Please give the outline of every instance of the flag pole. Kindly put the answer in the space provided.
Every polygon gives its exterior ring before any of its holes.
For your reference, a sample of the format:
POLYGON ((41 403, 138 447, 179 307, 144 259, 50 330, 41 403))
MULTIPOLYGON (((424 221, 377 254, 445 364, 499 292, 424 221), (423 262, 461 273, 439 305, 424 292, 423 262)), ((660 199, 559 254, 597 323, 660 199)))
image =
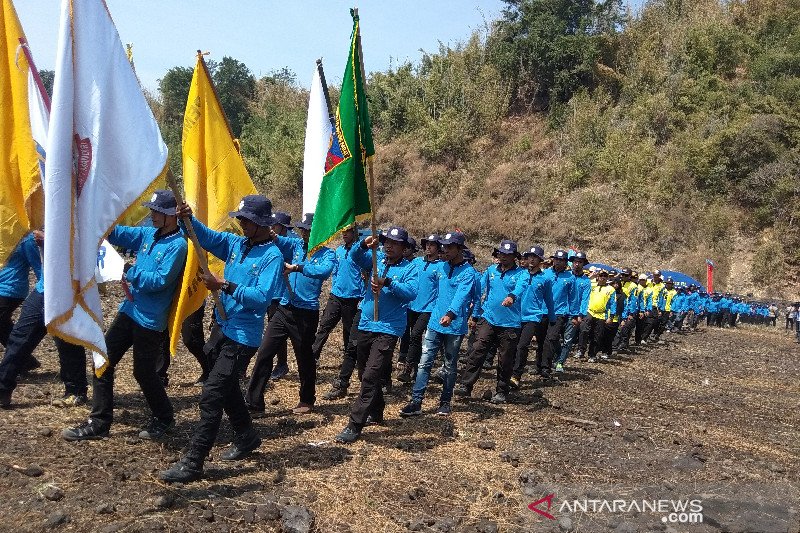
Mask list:
MULTIPOLYGON (((369 175, 369 193, 372 211, 371 222, 371 232, 373 239, 377 239, 377 228, 376 215, 377 209, 374 203, 375 196, 374 189, 374 176, 372 160, 369 158, 367 162, 369 175)), ((360 21, 359 21, 356 38, 359 57, 359 65, 361 73, 362 84, 366 94, 366 80, 360 31, 360 21)), ((377 260, 377 251, 373 249, 372 258, 373 280, 377 281, 378 277, 377 260)), ((379 291, 374 298, 374 313, 373 320, 377 322, 379 318, 379 291)), ((355 16, 358 17, 358 9, 356 6, 353 10, 355 16)))
MULTIPOLYGON (((199 243, 191 221, 191 217, 183 217, 181 220, 183 221, 190 239, 194 246, 197 257, 202 271, 204 275, 209 275, 210 271, 206 255, 199 243)), ((184 204, 183 195, 177 184, 172 171, 168 169, 166 178, 169 186, 174 192, 178 205, 184 204)), ((227 317, 221 302, 218 290, 212 290, 211 293, 215 303, 220 319, 226 321, 227 317)))
POLYGON ((35 65, 27 40, 23 36, 18 39, 21 46, 21 49, 26 58, 31 73, 48 112, 50 112, 51 106, 51 100, 45 89, 44 85, 39 72, 35 65))
POLYGON ((328 111, 329 119, 334 130, 335 130, 335 114, 333 109, 331 106, 329 92, 322 64, 322 59, 320 58, 316 60, 316 65, 318 73, 320 77, 323 93, 328 111))

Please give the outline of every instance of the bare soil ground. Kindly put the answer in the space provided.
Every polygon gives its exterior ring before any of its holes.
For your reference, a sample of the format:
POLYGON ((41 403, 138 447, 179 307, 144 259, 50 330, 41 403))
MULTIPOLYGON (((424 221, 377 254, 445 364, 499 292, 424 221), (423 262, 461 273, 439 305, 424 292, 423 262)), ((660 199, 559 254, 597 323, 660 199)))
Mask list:
MULTIPOLYGON (((48 338, 35 352, 43 366, 20 384, 14 395, 14 409, 0 412, 0 531, 302 531, 306 524, 321 532, 432 531, 770 531, 797 531, 800 506, 800 349, 783 330, 750 327, 733 330, 707 330, 670 337, 669 343, 595 365, 572 359, 562 384, 546 387, 529 379, 508 405, 498 407, 476 398, 495 383, 489 370, 475 388, 474 399, 456 402, 450 419, 433 417, 439 386, 429 388, 425 417, 402 421, 396 414, 408 398, 408 387, 396 387, 388 402, 386 427, 367 427, 362 440, 348 447, 333 443, 333 436, 345 425, 353 396, 334 402, 320 401, 314 414, 296 418, 290 411, 297 401, 296 371, 267 390, 268 416, 255 422, 265 442, 256 455, 232 466, 218 460, 218 453, 232 438, 226 421, 202 482, 168 487, 156 475, 180 455, 198 418, 198 389, 189 385, 200 372, 193 358, 184 350, 174 359, 168 391, 176 407, 179 427, 164 443, 141 441, 136 435, 148 420, 148 411, 131 373, 130 352, 117 370, 115 424, 108 440, 72 444, 61 440, 61 430, 86 418, 89 410, 51 408, 50 401, 62 394, 54 345, 48 338), (680 523, 678 516, 630 507, 614 513, 595 502, 692 499, 702 500, 702 523, 680 523), (550 510, 545 500, 534 507, 553 515, 552 520, 527 506, 553 493, 550 510), (574 508, 574 500, 589 502, 587 512, 574 508)), ((339 367, 341 336, 334 332, 323 355, 318 398, 339 367)), ((106 319, 114 318, 114 298, 107 299, 106 319)))

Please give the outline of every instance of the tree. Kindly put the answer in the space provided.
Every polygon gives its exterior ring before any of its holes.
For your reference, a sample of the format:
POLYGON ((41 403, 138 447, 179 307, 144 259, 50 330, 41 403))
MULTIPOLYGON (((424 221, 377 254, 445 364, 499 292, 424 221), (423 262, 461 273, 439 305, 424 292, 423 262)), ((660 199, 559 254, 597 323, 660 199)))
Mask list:
POLYGON ((52 97, 53 86, 54 82, 54 74, 55 74, 53 70, 40 70, 39 74, 45 89, 48 95, 52 97))
POLYGON ((249 103, 255 98, 256 81, 251 72, 245 64, 226 55, 219 64, 213 66, 212 77, 218 93, 222 107, 229 121, 234 137, 240 137, 242 129, 250 117, 249 103))

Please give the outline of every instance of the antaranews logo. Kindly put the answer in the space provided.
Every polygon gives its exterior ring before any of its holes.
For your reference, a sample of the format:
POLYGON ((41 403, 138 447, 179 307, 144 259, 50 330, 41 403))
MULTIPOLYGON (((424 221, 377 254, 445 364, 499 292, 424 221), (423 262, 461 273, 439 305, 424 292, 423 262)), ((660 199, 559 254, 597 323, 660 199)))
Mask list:
MULTIPOLYGON (((588 499, 581 500, 565 500, 558 507, 558 512, 581 513, 657 513, 662 515, 661 521, 665 523, 703 523, 703 513, 702 500, 697 499, 687 500, 672 500, 662 499, 658 500, 588 499)), ((529 504, 528 509, 550 520, 555 520, 555 516, 550 511, 554 506, 555 493, 551 493, 529 504)))

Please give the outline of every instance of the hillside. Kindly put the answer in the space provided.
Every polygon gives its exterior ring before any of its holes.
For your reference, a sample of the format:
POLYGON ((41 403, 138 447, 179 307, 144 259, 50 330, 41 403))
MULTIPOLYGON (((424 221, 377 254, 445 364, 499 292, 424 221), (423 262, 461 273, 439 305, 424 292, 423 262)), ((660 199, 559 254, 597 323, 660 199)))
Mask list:
MULTIPOLYGON (((459 45, 423 53, 420 61, 369 74, 368 97, 376 147, 376 202, 381 223, 401 223, 416 233, 460 227, 485 258, 499 237, 513 237, 526 246, 538 242, 549 248, 571 246, 588 249, 590 258, 641 269, 668 267, 704 280, 706 257, 717 262, 716 288, 761 297, 799 299, 800 241, 800 0, 650 1, 636 14, 625 13, 619 1, 513 0, 499 19, 459 45)), ((257 81, 239 61, 226 58, 210 67, 250 173, 259 188, 281 208, 299 216, 306 92, 285 68, 257 81)), ((167 72, 153 103, 170 147, 173 170, 180 174, 180 127, 191 70, 177 67, 167 72)), ((336 64, 327 63, 327 71, 339 72, 336 64)))

